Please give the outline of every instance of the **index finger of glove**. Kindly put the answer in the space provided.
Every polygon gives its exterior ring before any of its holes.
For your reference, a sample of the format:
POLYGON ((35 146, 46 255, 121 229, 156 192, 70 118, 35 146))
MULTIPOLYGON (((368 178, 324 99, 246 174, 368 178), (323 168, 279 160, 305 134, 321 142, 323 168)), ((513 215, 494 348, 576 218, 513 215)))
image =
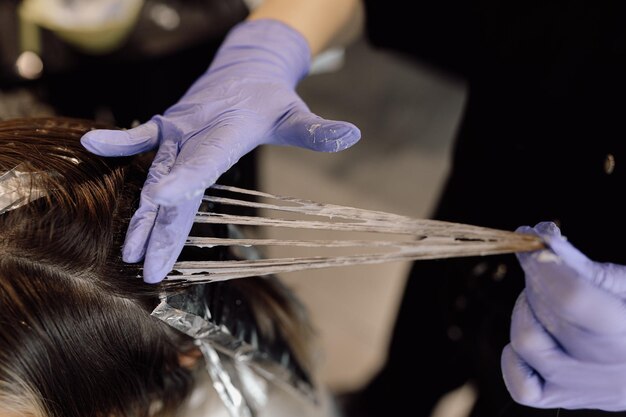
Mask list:
POLYGON ((599 265, 592 262, 565 240, 557 236, 549 241, 550 249, 524 254, 519 254, 518 258, 525 273, 528 299, 541 322, 557 333, 563 330, 565 324, 583 329, 591 334, 614 334, 626 332, 626 320, 623 320, 626 310, 619 293, 615 294, 614 289, 621 287, 623 270, 615 271, 616 275, 610 275, 610 270, 603 270, 599 265))
POLYGON ((154 198, 155 188, 159 181, 169 173, 175 161, 178 149, 178 145, 173 141, 167 140, 162 142, 149 169, 147 178, 141 192, 139 207, 131 219, 128 230, 123 250, 123 258, 125 262, 133 263, 138 262, 144 258, 146 250, 153 228, 159 208, 159 206, 154 198))
POLYGON ((526 226, 519 228, 517 232, 533 234, 543 238, 549 246, 550 251, 545 251, 538 255, 531 253, 521 253, 517 255, 520 262, 531 261, 534 257, 546 262, 551 261, 559 262, 559 259, 565 265, 575 271, 582 278, 587 280, 597 286, 622 297, 626 296, 626 267, 620 265, 609 263, 598 263, 591 260, 584 254, 562 237, 560 231, 553 222, 543 222, 538 224, 533 228, 526 226), (556 255, 558 259, 553 257, 550 252, 556 255))
POLYGON ((144 264, 144 282, 155 283, 162 281, 167 274, 172 268, 183 248, 195 219, 196 214, 202 201, 202 194, 190 200, 185 200, 174 206, 168 207, 160 207, 147 247, 144 264))

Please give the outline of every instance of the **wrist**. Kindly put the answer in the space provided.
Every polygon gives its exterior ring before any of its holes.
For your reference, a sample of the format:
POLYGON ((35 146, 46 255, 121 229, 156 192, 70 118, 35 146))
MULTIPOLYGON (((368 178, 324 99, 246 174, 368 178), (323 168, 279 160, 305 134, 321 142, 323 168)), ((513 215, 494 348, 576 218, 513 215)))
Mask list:
POLYGON ((288 82, 294 87, 308 73, 311 63, 311 50, 305 38, 297 31, 281 21, 270 19, 257 19, 242 22, 231 29, 219 50, 209 71, 227 71, 235 76, 239 70, 254 75, 275 77, 288 82))

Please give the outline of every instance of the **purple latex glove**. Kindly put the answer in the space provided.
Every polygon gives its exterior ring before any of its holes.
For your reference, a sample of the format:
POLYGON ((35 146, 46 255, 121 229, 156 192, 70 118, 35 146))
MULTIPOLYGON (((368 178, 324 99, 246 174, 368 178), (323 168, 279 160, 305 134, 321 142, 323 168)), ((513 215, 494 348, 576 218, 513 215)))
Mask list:
POLYGON ((551 249, 517 255, 526 275, 526 287, 519 297, 513 312, 511 331, 511 343, 503 350, 502 369, 505 383, 516 402, 539 408, 596 409, 611 411, 626 410, 626 267, 614 264, 593 262, 566 241, 554 223, 540 223, 535 228, 523 227, 517 231, 537 234, 545 240, 551 249))
POLYGON ((296 83, 307 74, 310 64, 310 50, 306 41, 299 33, 282 23, 272 20, 256 20, 242 23, 231 30, 207 72, 197 80, 187 93, 161 116, 156 116, 143 125, 124 131, 95 130, 82 137, 82 144, 90 151, 103 156, 132 155, 159 147, 142 192, 140 206, 131 221, 123 251, 124 261, 134 263, 144 258, 144 281, 153 283, 161 281, 171 269, 182 248, 190 230, 204 191, 245 154, 261 144, 291 145, 318 151, 335 152, 348 148, 359 140, 360 132, 354 125, 344 122, 325 120, 313 114, 295 92, 296 83))

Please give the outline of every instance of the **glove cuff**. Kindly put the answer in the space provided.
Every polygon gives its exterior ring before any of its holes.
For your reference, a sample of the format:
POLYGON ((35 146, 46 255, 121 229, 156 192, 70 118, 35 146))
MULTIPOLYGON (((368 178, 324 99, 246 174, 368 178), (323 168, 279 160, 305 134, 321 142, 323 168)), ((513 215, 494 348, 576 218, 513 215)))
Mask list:
POLYGON ((232 75, 237 75, 240 68, 242 73, 248 76, 268 76, 288 82, 293 88, 308 73, 311 63, 311 51, 307 41, 300 33, 286 24, 274 19, 259 19, 250 21, 245 21, 232 28, 219 50, 209 71, 228 71, 232 75))

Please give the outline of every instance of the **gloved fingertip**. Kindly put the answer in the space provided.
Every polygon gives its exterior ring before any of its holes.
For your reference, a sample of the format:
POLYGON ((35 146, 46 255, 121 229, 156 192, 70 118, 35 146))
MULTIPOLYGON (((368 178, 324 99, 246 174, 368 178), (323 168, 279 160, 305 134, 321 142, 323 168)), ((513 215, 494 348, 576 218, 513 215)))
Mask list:
POLYGON ((124 262, 129 263, 138 263, 144 258, 145 254, 145 248, 138 248, 128 244, 125 244, 122 251, 122 258, 124 262))
POLYGON ((357 140, 361 138, 361 133, 359 128, 353 124, 348 122, 333 122, 323 127, 327 130, 330 137, 343 138, 349 139, 350 138, 357 140))
POLYGON ((162 274, 158 272, 157 273, 151 272, 146 272, 144 268, 144 273, 143 278, 144 282, 150 284, 157 284, 161 282, 165 277, 165 273, 162 274))
POLYGON ((532 227, 526 225, 518 227, 515 231, 518 233, 534 235, 539 237, 549 246, 553 240, 564 240, 564 238, 561 234, 560 230, 557 225, 553 222, 541 222, 532 227))
POLYGON ((88 150, 88 151, 100 156, 108 156, 106 146, 107 142, 113 138, 116 134, 111 130, 93 130, 86 133, 81 137, 80 141, 82 146, 88 150))
POLYGON ((147 258, 144 264, 143 275, 144 282, 151 284, 155 284, 161 282, 167 275, 171 270, 174 262, 169 259, 151 259, 147 258))
POLYGON ((549 236, 552 237, 561 237, 561 232, 558 226, 554 222, 548 221, 546 222, 541 222, 535 225, 534 229, 543 237, 549 236))
POLYGON ((81 139, 81 143, 88 151, 101 156, 125 156, 134 155, 154 148, 158 143, 158 127, 153 121, 129 130, 112 130, 100 129, 87 132, 81 139))
POLYGON ((527 225, 526 225, 518 227, 515 231, 516 233, 529 234, 536 235, 536 234, 533 228, 527 225))
POLYGON ((307 126, 307 130, 309 133, 309 140, 310 148, 317 151, 326 152, 338 152, 346 149, 354 145, 361 137, 361 131, 354 125, 347 122, 324 122, 320 123, 313 123, 307 126))
POLYGON ((361 132, 359 128, 354 125, 349 123, 345 123, 347 129, 344 134, 341 138, 339 138, 340 144, 339 142, 340 147, 336 151, 341 151, 350 147, 357 143, 361 138, 361 132))

